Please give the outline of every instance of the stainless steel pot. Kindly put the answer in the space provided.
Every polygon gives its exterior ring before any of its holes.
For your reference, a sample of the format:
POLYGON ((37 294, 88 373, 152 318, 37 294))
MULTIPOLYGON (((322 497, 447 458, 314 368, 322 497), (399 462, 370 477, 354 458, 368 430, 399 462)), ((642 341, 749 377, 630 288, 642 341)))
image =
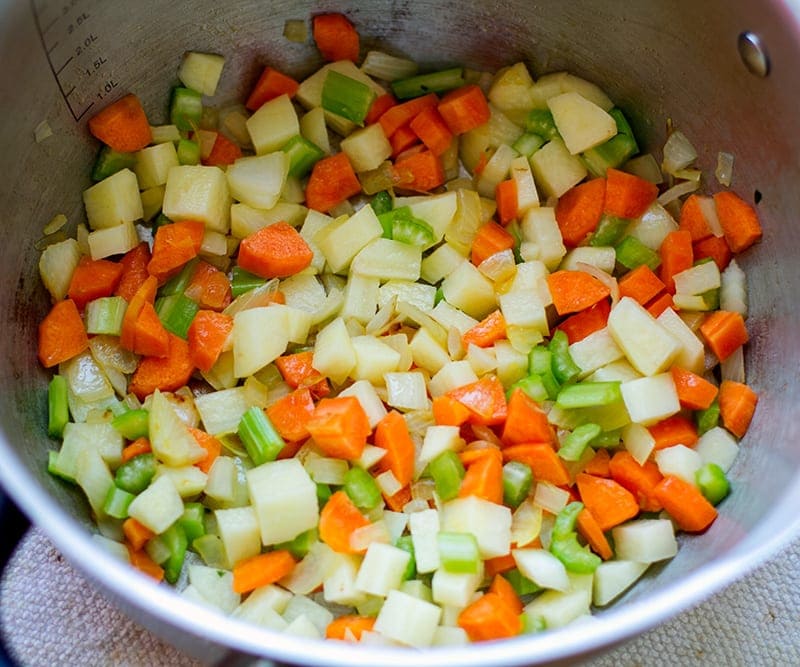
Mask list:
POLYGON ((709 176, 719 150, 735 152, 734 189, 756 203, 765 226, 764 240, 743 259, 750 281, 752 339, 747 358, 749 378, 762 398, 732 474, 735 493, 722 504, 721 515, 706 535, 684 539, 680 553, 589 625, 495 644, 413 653, 328 644, 324 647, 244 625, 188 603, 166 589, 142 581, 91 543, 87 507, 80 494, 46 475, 47 450, 55 445, 46 438, 46 375, 36 361, 34 340, 48 300, 38 280, 36 242, 43 226, 56 212, 66 213, 72 226, 84 216, 80 196, 96 149, 84 128, 88 116, 128 90, 140 95, 153 122, 163 120, 166 92, 174 80, 179 54, 189 49, 219 52, 228 57, 220 99, 242 97, 265 62, 301 77, 319 64, 313 46, 288 43, 282 36, 285 19, 305 19, 323 4, 302 0, 170 3, 153 0, 0 1, 0 107, 4 116, 0 133, 0 218, 7 237, 0 250, 0 312, 6 312, 0 364, 0 481, 25 512, 44 529, 66 556, 141 623, 208 661, 223 655, 226 647, 287 662, 335 665, 522 665, 580 655, 639 633, 741 576, 800 530, 800 453, 797 422, 800 311, 796 306, 800 277, 796 256, 800 234, 795 218, 800 206, 800 114, 800 5, 788 2, 705 2, 539 1, 386 0, 324 3, 324 9, 346 11, 357 24, 367 46, 377 43, 433 66, 456 62, 491 69, 525 58, 536 74, 567 68, 601 84, 632 117, 637 132, 649 146, 660 146, 668 117, 694 141, 709 176), (45 120, 54 134, 37 144, 33 130, 45 120), (748 30, 760 39, 769 60, 749 41, 739 36, 748 30))

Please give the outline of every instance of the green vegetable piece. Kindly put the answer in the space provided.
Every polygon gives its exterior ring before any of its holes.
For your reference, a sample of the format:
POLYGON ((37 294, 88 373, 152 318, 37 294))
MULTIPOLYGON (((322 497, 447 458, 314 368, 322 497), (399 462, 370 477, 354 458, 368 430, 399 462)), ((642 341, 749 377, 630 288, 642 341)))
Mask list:
POLYGON ((202 503, 196 502, 185 503, 183 515, 178 519, 178 523, 185 533, 189 544, 193 544, 195 540, 206 534, 205 524, 204 520, 205 514, 205 509, 202 503))
POLYGON ((396 540, 395 545, 397 548, 407 552, 411 555, 402 578, 403 581, 414 579, 417 575, 416 567, 415 552, 411 535, 403 535, 396 540))
POLYGON ((507 393, 509 399, 514 389, 518 388, 522 390, 527 396, 540 403, 550 398, 541 376, 534 374, 523 378, 511 385, 507 393))
POLYGON ((390 212, 393 208, 393 200, 391 194, 385 190, 376 193, 370 203, 371 206, 374 212, 377 216, 390 212))
POLYGON ((172 220, 167 217, 162 210, 156 217, 153 221, 153 225, 154 231, 160 227, 172 223, 172 220))
POLYGON ((714 288, 700 294, 705 304, 705 309, 708 311, 717 310, 720 306, 720 288, 714 288))
POLYGON ((136 160, 134 153, 126 153, 113 150, 108 146, 104 145, 100 150, 97 157, 92 170, 91 178, 94 182, 98 182, 126 168, 131 169, 135 166, 136 160))
POLYGON ((179 130, 188 131, 192 131, 198 129, 203 113, 202 96, 200 92, 184 87, 174 87, 172 93, 170 107, 170 122, 178 127, 179 130))
POLYGON ((149 437, 149 411, 144 409, 135 409, 126 411, 112 420, 112 426, 125 438, 132 441, 142 437, 149 437))
POLYGON ((561 389, 556 398, 556 402, 559 407, 571 409, 609 405, 622 400, 619 381, 610 381, 608 382, 586 382, 570 385, 561 389))
POLYGON ((392 209, 378 215, 378 219, 383 229, 383 238, 393 238, 393 229, 396 220, 411 220, 413 217, 410 209, 407 205, 403 207, 392 209))
POLYGON ((86 323, 87 333, 92 334, 120 335, 123 320, 128 304, 122 296, 98 297, 86 305, 86 323))
POLYGON ((179 139, 177 146, 177 154, 178 160, 181 165, 198 165, 201 161, 201 156, 199 143, 195 141, 187 139, 179 139))
POLYGON ((331 497, 333 492, 329 485, 324 483, 316 483, 316 492, 318 503, 320 508, 324 506, 331 497))
POLYGON ((592 448, 613 448, 620 444, 622 432, 623 428, 619 428, 608 431, 603 431, 589 443, 592 448))
POLYGON ((602 430, 598 424, 588 423, 579 426, 567 435, 558 451, 558 455, 565 461, 578 461, 591 442, 600 435, 602 430))
POLYGON ((368 510, 372 509, 382 502, 382 496, 379 488, 375 480, 370 473, 358 466, 352 466, 345 475, 343 489, 357 507, 361 509, 368 510))
POLYGON ((131 502, 135 499, 135 495, 117 487, 112 485, 107 493, 103 508, 106 514, 116 519, 126 519, 128 516, 128 509, 131 502))
POLYGON ((437 304, 443 300, 444 300, 444 295, 443 290, 439 287, 438 287, 435 293, 434 298, 434 305, 439 305, 437 304))
POLYGON ((397 241, 410 245, 420 247, 428 246, 434 242, 434 233, 432 227, 426 222, 418 218, 412 217, 408 218, 396 217, 392 222, 392 238, 397 241))
POLYGON ((188 544, 187 534, 179 522, 176 522, 160 535, 162 540, 169 551, 169 555, 162 565, 164 569, 164 576, 167 582, 173 584, 177 582, 184 562, 188 544))
POLYGON ((530 132, 525 132, 512 144, 512 148, 520 154, 530 158, 530 157, 544 145, 545 139, 540 135, 530 132))
POLYGON ((539 376, 547 394, 547 398, 554 399, 558 396, 560 389, 560 385, 553 372, 552 352, 542 345, 537 345, 532 348, 529 354, 529 374, 539 376))
POLYGON ((464 69, 459 67, 435 72, 422 74, 407 78, 394 81, 391 85, 393 94, 399 99, 408 99, 432 93, 439 93, 461 87, 465 84, 464 69))
POLYGON ((476 538, 471 533, 449 532, 442 531, 437 534, 437 544, 442 566, 447 572, 473 574, 478 572, 480 561, 480 555, 476 538))
POLYGON ((163 286, 159 288, 158 295, 160 297, 174 296, 183 293, 188 286, 196 270, 199 259, 193 258, 184 265, 179 273, 167 280, 163 286))
MULTIPOLYGON (((617 107, 614 107, 608 112, 614 119, 617 126, 617 130, 619 134, 626 136, 635 140, 635 136, 627 118, 621 109, 617 107)), ((639 150, 637 145, 636 152, 639 150)))
POLYGON ((535 616, 528 612, 523 612, 520 617, 522 621, 522 628, 521 632, 524 634, 533 634, 542 632, 547 630, 547 624, 545 618, 540 615, 535 616))
POLYGON ((553 374, 558 382, 563 385, 576 380, 579 375, 581 370, 574 361, 569 351, 569 341, 566 333, 562 330, 556 330, 552 336, 548 348, 552 355, 551 361, 553 374))
POLYGON ((605 142, 584 152, 580 157, 590 174, 595 177, 604 177, 608 168, 618 168, 639 151, 635 139, 623 134, 618 134, 605 142))
POLYGON ((527 496, 530 491, 532 483, 532 472, 530 467, 526 464, 516 461, 509 461, 503 467, 503 500, 504 504, 514 509, 518 507, 527 496))
POLYGON ((62 437, 64 428, 69 420, 68 395, 66 378, 58 374, 53 376, 48 387, 48 434, 52 437, 62 437))
POLYGON ((529 112, 526 122, 525 129, 527 133, 531 133, 539 136, 549 141, 550 140, 560 136, 554 121, 552 113, 547 109, 534 109, 529 112))
POLYGON ((700 490, 703 495, 712 505, 716 505, 724 499, 730 492, 730 483, 725 473, 721 467, 715 463, 709 462, 700 467, 695 473, 695 479, 700 490))
POLYGON ((201 558, 206 565, 210 567, 227 568, 228 566, 223 543, 219 535, 208 533, 196 539, 192 542, 192 548, 201 558))
POLYGON ((541 587, 521 573, 518 568, 514 568, 501 574, 511 585, 515 592, 520 596, 533 594, 540 591, 541 587))
POLYGON ((310 172, 314 164, 325 156, 324 151, 315 144, 298 134, 293 137, 280 149, 289 156, 289 166, 288 173, 289 177, 303 178, 310 172))
POLYGON ((48 473, 65 481, 71 483, 75 483, 74 478, 70 477, 59 470, 58 466, 59 452, 51 449, 48 453, 48 460, 47 469, 48 473))
POLYGON ((183 293, 160 298, 156 300, 155 308, 160 320, 166 329, 180 338, 186 339, 188 335, 188 330, 195 316, 200 309, 198 304, 183 293))
POLYGON ((117 470, 115 474, 115 485, 121 489, 135 495, 140 493, 147 488, 155 475, 156 471, 156 460, 154 454, 149 452, 134 457, 121 465, 117 470))
POLYGON ((578 515, 584 508, 583 502, 571 502, 558 513, 553 526, 550 549, 551 553, 559 559, 569 571, 584 574, 593 573, 602 561, 600 557, 590 551, 589 546, 581 546, 578 541, 575 526, 578 515))
POLYGON ((616 259, 618 263, 632 270, 642 265, 646 265, 653 270, 657 269, 661 263, 661 259, 658 253, 642 243, 640 240, 632 236, 625 236, 615 247, 616 259))
POLYGON ((366 84, 346 76, 334 70, 330 70, 326 75, 322 91, 322 106, 325 110, 343 117, 357 124, 362 124, 376 95, 374 91, 366 84))
POLYGON ((277 431, 263 409, 257 406, 252 406, 245 413, 240 420, 237 432, 246 449, 248 455, 254 464, 258 466, 264 463, 274 461, 286 443, 277 431))
POLYGON ((275 545, 276 550, 286 549, 294 556, 299 559, 303 558, 309 551, 312 545, 318 541, 318 532, 315 527, 301 533, 290 541, 275 545))
POLYGON ((699 436, 719 425, 720 410, 718 401, 715 399, 713 403, 706 410, 700 410, 695 413, 695 421, 697 425, 699 436))
POLYGON ((621 239, 630 221, 626 219, 608 215, 603 215, 597 227, 589 240, 589 245, 595 247, 600 247, 615 246, 621 239))
POLYGON ((232 271, 231 290, 233 298, 235 298, 266 283, 266 280, 256 275, 243 270, 239 266, 235 266, 232 271))
POLYGON ((514 260, 516 264, 522 263, 524 260, 521 255, 521 246, 523 239, 523 235, 519 221, 513 220, 506 225, 506 230, 514 238, 514 245, 511 250, 514 254, 514 260))
POLYGON ((434 481, 436 492, 442 501, 450 500, 456 497, 462 480, 465 474, 465 469, 457 453, 451 450, 447 450, 436 457, 428 463, 428 471, 434 481))

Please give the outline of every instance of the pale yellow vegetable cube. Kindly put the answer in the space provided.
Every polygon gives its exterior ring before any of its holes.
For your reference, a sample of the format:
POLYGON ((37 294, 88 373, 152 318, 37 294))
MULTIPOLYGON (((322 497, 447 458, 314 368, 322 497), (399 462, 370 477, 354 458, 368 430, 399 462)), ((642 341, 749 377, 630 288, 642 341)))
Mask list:
POLYGON ((134 168, 140 189, 145 190, 157 186, 165 184, 169 169, 180 164, 173 142, 166 142, 144 148, 135 154, 136 162, 134 168))
POLYGON ((566 92, 550 98, 547 103, 553 115, 553 119, 570 153, 575 155, 603 143, 618 133, 615 119, 600 107, 577 92, 566 92))
POLYGON ((164 214, 173 221, 194 220, 203 222, 207 228, 225 234, 229 231, 231 200, 225 172, 215 166, 183 165, 170 168, 167 179, 163 207, 164 214))
POLYGON ((171 402, 162 392, 157 389, 152 396, 148 416, 149 436, 152 449, 157 458, 168 465, 176 467, 192 464, 200 460, 206 456, 206 450, 200 447, 176 411, 171 402))
POLYGON ((624 297, 612 308, 607 325, 608 331, 636 370, 645 375, 654 375, 667 369, 681 350, 680 341, 637 302, 629 297, 624 297))
POLYGON ((339 314, 344 319, 352 318, 365 324, 375 315, 379 294, 380 280, 376 277, 371 277, 356 273, 351 273, 344 291, 344 302, 339 314))
POLYGON ((445 365, 433 376, 429 382, 428 387, 430 395, 434 398, 458 387, 478 381, 478 378, 469 362, 465 360, 451 361, 445 365))
POLYGON ((285 351, 289 341, 288 324, 284 310, 268 307, 253 308, 238 312, 234 317, 232 333, 234 360, 234 373, 236 377, 246 377, 253 374, 271 362, 285 351))
POLYGON ((463 254, 452 245, 448 243, 444 243, 437 248, 423 259, 421 265, 421 278, 432 285, 437 283, 448 275, 454 270, 459 267, 465 258, 463 254))
POLYGON ((214 96, 226 60, 222 55, 196 52, 190 52, 185 53, 178 72, 178 77, 185 86, 208 96, 214 96))
POLYGON ((559 197, 586 177, 587 171, 580 158, 570 153, 561 138, 554 138, 540 149, 534 153, 530 160, 534 176, 537 184, 541 189, 544 195, 548 197, 552 196, 559 197))
POLYGON ((91 229, 97 230, 116 226, 126 222, 132 222, 140 219, 144 216, 137 178, 133 171, 127 168, 119 171, 87 189, 83 193, 83 199, 89 225, 91 229))
POLYGON ((332 272, 340 273, 346 270, 355 256, 372 241, 382 236, 383 229, 371 206, 364 206, 352 216, 340 218, 318 230, 314 235, 313 240, 321 250, 332 272))
POLYGON ((379 165, 390 157, 392 153, 392 148, 380 124, 375 123, 351 133, 341 141, 341 150, 347 155, 355 172, 362 172, 376 169, 379 165))
POLYGON ((246 125, 257 155, 262 155, 280 150, 289 140, 300 132, 299 120, 291 100, 288 95, 284 94, 265 103, 247 120, 246 125))
POLYGON ((375 631, 390 639, 418 648, 428 647, 432 644, 442 612, 441 607, 394 589, 388 595, 386 600, 379 613, 374 626, 375 631))
POLYGON ((125 222, 114 227, 99 229, 89 233, 87 238, 90 252, 92 259, 100 259, 115 255, 124 254, 138 245, 140 241, 134 222, 125 222))
POLYGON ((401 358, 400 353, 376 337, 367 335, 353 337, 350 342, 355 353, 356 363, 350 374, 354 380, 367 380, 377 385, 384 385, 383 377, 385 373, 392 372, 396 370, 401 358))
POLYGON ((444 296, 448 303, 460 309, 468 315, 479 320, 487 315, 496 308, 497 302, 493 283, 480 273, 476 267, 469 261, 463 261, 460 266, 453 271, 442 281, 441 288, 444 296))
POLYGON ((184 510, 183 502, 170 477, 165 475, 156 479, 131 502, 128 510, 129 516, 135 519, 156 534, 162 533, 182 515, 184 510))
POLYGON ((308 211, 303 205, 282 201, 278 201, 275 205, 266 210, 261 208, 256 208, 243 203, 235 203, 230 208, 230 227, 231 235, 237 239, 241 239, 273 223, 282 221, 295 227, 302 222, 308 211))
POLYGON ((62 300, 66 296, 74 270, 80 261, 81 253, 78 242, 71 238, 49 245, 43 250, 39 260, 39 271, 42 281, 49 292, 54 302, 62 300))
POLYGON ((269 210, 277 204, 288 175, 289 161, 287 154, 282 151, 277 151, 255 156, 240 158, 227 168, 226 175, 231 196, 236 200, 255 208, 269 210))
POLYGON ((417 366, 426 370, 432 374, 437 373, 443 366, 451 361, 450 357, 446 349, 424 328, 419 328, 412 338, 410 345, 413 361, 417 366))
POLYGON ((261 537, 258 518, 254 509, 250 506, 225 509, 219 509, 214 512, 220 537, 223 543, 228 562, 231 567, 235 566, 238 562, 259 554, 261 550, 261 537))
POLYGON ((522 221, 523 239, 536 243, 540 260, 548 270, 553 271, 558 267, 566 253, 566 249, 563 243, 562 236, 555 217, 555 209, 551 207, 539 207, 529 209, 522 221))
POLYGON ((351 262, 351 271, 366 276, 377 278, 381 280, 402 280, 415 281, 419 279, 421 262, 421 248, 387 238, 376 238, 358 252, 351 262))
POLYGON ((671 373, 663 373, 623 382, 620 386, 624 403, 632 422, 648 426, 673 415, 680 411, 680 405, 671 373))

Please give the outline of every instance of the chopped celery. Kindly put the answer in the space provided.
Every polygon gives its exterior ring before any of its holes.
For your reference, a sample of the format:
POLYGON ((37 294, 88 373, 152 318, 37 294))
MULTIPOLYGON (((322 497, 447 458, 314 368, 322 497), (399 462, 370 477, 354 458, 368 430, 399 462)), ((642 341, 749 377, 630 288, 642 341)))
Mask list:
POLYGON ((110 296, 95 299, 89 302, 86 307, 86 325, 87 333, 92 334, 120 335, 123 319, 128 305, 126 300, 120 296, 110 296))
POLYGON ((503 467, 503 503, 513 508, 518 507, 527 496, 530 491, 532 483, 532 471, 529 465, 516 461, 509 461, 503 467))
POLYGON ((609 405, 621 401, 620 381, 609 381, 607 382, 584 382, 565 387, 560 390, 556 398, 556 403, 559 407, 571 409, 609 405))
POLYGON ((417 97, 431 93, 439 93, 458 88, 465 84, 463 68, 453 68, 419 75, 391 82, 392 91, 398 99, 407 99, 417 97))
POLYGON ((128 516, 128 508, 136 496, 135 495, 112 484, 109 488, 103 508, 104 512, 115 519, 126 519, 128 516))
POLYGON ((593 573, 602 561, 600 557, 591 552, 588 546, 581 546, 578 541, 575 526, 578 515, 584 508, 583 502, 571 502, 558 513, 554 522, 551 537, 550 551, 563 563, 567 570, 577 573, 586 574, 593 573))
POLYGON ((252 406, 245 412, 240 421, 238 429, 238 434, 244 444, 250 458, 256 466, 275 460, 281 450, 285 446, 285 442, 275 428, 263 409, 257 406, 252 406))
POLYGON ((398 549, 405 551, 411 555, 411 557, 408 562, 404 573, 403 574, 403 581, 411 580, 417 575, 416 566, 415 552, 411 535, 403 535, 396 540, 395 545, 398 549))
POLYGON ((434 458, 428 465, 428 471, 434 481, 436 492, 442 501, 451 500, 457 496, 460 485, 465 473, 464 467, 457 453, 452 450, 447 450, 434 458))
POLYGON ((554 399, 559 395, 560 385, 553 372, 552 353, 549 349, 541 345, 537 345, 530 350, 529 357, 529 374, 536 375, 540 378, 549 399, 554 399))
POLYGON ((113 427, 128 440, 135 440, 141 437, 148 437, 149 433, 149 411, 144 409, 133 409, 125 412, 115 417, 112 422, 113 427))
POLYGON ((192 547, 202 559, 207 566, 212 567, 225 568, 229 567, 222 540, 217 534, 208 533, 196 539, 192 542, 192 547))
POLYGON ((576 365, 569 352, 569 341, 565 332, 561 330, 556 330, 552 336, 548 348, 552 355, 551 361, 553 374, 558 382, 562 385, 571 382, 577 378, 580 373, 580 368, 576 365))
POLYGON ((638 152, 638 147, 634 138, 624 134, 618 134, 605 142, 585 151, 581 156, 582 161, 593 177, 604 177, 608 168, 618 168, 638 152))
POLYGON ((705 309, 708 311, 720 309, 720 288, 714 288, 700 294, 700 295, 705 305, 705 309))
POLYGON ((172 96, 170 106, 170 122, 178 127, 179 130, 189 131, 198 129, 203 113, 202 97, 201 93, 191 89, 183 87, 175 87, 172 92, 172 96))
POLYGON ((232 271, 231 290, 233 298, 235 298, 266 283, 265 279, 243 270, 240 266, 235 266, 232 271))
POLYGON ((114 480, 117 487, 132 494, 138 494, 145 490, 149 485, 156 473, 156 463, 155 456, 151 453, 145 453, 134 457, 124 463, 117 469, 114 480))
POLYGON ((514 256, 514 260, 516 264, 521 264, 524 260, 521 255, 521 247, 523 240, 523 233, 520 224, 517 220, 512 220, 506 227, 506 231, 510 234, 514 240, 514 245, 512 249, 514 256))
POLYGON ((717 426, 719 422, 720 412, 719 404, 717 400, 715 400, 706 410, 700 410, 695 413, 695 420, 698 430, 698 435, 701 435, 717 426))
POLYGON ((445 570, 456 573, 474 574, 478 572, 480 560, 480 555, 477 540, 471 533, 442 531, 437 534, 437 545, 442 566, 445 570))
POLYGON ((501 575, 507 580, 518 595, 529 595, 540 591, 541 589, 536 583, 522 574, 518 568, 514 568, 505 572, 501 575))
POLYGON ((383 229, 383 238, 392 238, 393 229, 396 220, 411 220, 413 217, 410 208, 406 206, 394 209, 390 209, 382 213, 378 214, 378 219, 383 229))
POLYGON ((361 509, 368 510, 372 509, 382 502, 382 498, 380 490, 374 478, 369 473, 359 466, 353 466, 347 472, 344 477, 344 490, 356 506, 361 509))
POLYGON ((370 202, 370 204, 375 214, 379 216, 391 211, 393 207, 393 202, 391 194, 388 191, 384 190, 375 194, 370 202))
POLYGON ((521 155, 528 157, 532 156, 545 142, 544 138, 538 134, 530 132, 525 132, 512 144, 512 148, 521 155))
POLYGON ((700 467, 695 473, 695 479, 698 487, 703 495, 711 504, 715 505, 722 501, 730 492, 730 484, 723 469, 718 465, 712 462, 709 462, 700 467))
POLYGON ((125 168, 133 169, 136 163, 136 158, 134 153, 127 153, 116 151, 104 145, 100 150, 94 164, 91 176, 93 181, 98 182, 125 168))
POLYGON ((615 246, 616 260, 620 264, 631 270, 643 265, 647 265, 650 269, 655 270, 661 264, 661 259, 658 253, 642 243, 640 240, 632 236, 626 236, 615 246))
POLYGON ((48 462, 47 469, 48 473, 67 482, 75 483, 75 479, 63 473, 58 467, 59 452, 54 450, 48 451, 48 462))
MULTIPOLYGON (((626 136, 635 139, 633 131, 626 117, 621 109, 616 106, 607 112, 614 118, 617 128, 618 134, 626 136)), ((637 144, 636 149, 637 153, 639 149, 637 144)))
POLYGON ((200 309, 198 304, 183 293, 179 293, 157 299, 155 307, 161 321, 165 328, 172 333, 184 339, 187 338, 189 328, 195 316, 200 309))
POLYGON ((629 220, 608 215, 604 215, 589 240, 589 246, 598 247, 614 246, 618 243, 629 223, 629 220))
POLYGON ((167 280, 163 286, 159 288, 158 295, 161 297, 171 296, 183 293, 189 284, 196 269, 199 260, 196 257, 185 264, 179 273, 167 280))
POLYGON ((508 394, 509 398, 514 389, 518 388, 522 390, 527 396, 540 403, 549 399, 549 395, 541 376, 536 374, 532 374, 515 382, 509 389, 508 394))
POLYGON ((318 531, 315 527, 299 534, 290 541, 282 543, 276 545, 275 548, 279 550, 284 549, 289 551, 294 556, 299 559, 303 558, 308 552, 313 544, 318 541, 318 531))
POLYGON ((440 302, 444 300, 444 295, 443 290, 439 287, 438 287, 435 293, 434 298, 434 306, 439 304, 440 302))
POLYGON ((521 614, 522 628, 521 630, 522 634, 534 634, 547 630, 547 624, 545 618, 540 615, 534 615, 531 613, 526 611, 521 614))
POLYGON ((591 423, 587 423, 577 427, 567 435, 558 451, 558 455, 563 459, 567 461, 578 461, 583 454, 587 446, 597 437, 601 434, 602 428, 596 424, 591 423))
POLYGON ((188 547, 188 539, 185 531, 177 521, 167 529, 160 537, 169 551, 169 555, 162 565, 164 569, 164 577, 170 583, 176 583, 179 577, 185 559, 186 551, 188 547))
POLYGON ((357 124, 362 124, 376 95, 374 91, 365 83, 344 75, 334 70, 329 70, 326 76, 322 90, 321 105, 323 109, 347 119, 357 124))
POLYGON ((204 519, 205 513, 205 509, 202 503, 195 502, 185 503, 183 515, 178 519, 178 523, 184 531, 186 535, 188 543, 191 544, 198 538, 206 534, 204 519))
POLYGON ((318 501, 319 506, 322 507, 328 501, 331 496, 333 492, 328 484, 322 483, 316 483, 316 493, 318 501))
POLYGON ((432 227, 426 222, 418 218, 404 218, 400 217, 393 220, 392 225, 392 239, 409 245, 422 247, 430 245, 434 240, 434 233, 432 227))
POLYGON ((592 448, 613 448, 620 444, 622 432, 623 428, 619 428, 608 431, 603 431, 598 435, 589 443, 592 448))
POLYGON ((64 428, 69 420, 67 381, 63 376, 57 374, 53 376, 49 384, 48 391, 48 434, 53 437, 62 437, 64 428))
POLYGON ((526 122, 525 128, 526 132, 538 135, 548 140, 558 137, 559 133, 557 129, 551 112, 547 109, 534 109, 529 112, 526 122))
POLYGON ((187 139, 179 139, 177 146, 177 156, 180 165, 199 165, 201 160, 201 155, 199 143, 195 141, 187 139))
POLYGON ((305 177, 311 170, 314 164, 325 156, 324 151, 315 144, 299 134, 291 138, 281 149, 289 158, 289 163, 288 176, 292 177, 301 178, 305 177))

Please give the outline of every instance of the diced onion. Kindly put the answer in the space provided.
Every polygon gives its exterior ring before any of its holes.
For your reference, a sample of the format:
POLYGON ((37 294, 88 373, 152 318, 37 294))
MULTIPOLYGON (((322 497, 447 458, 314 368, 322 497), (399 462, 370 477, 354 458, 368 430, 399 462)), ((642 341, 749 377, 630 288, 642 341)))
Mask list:
POLYGON ((402 486, 390 469, 385 471, 375 477, 376 482, 384 495, 388 497, 394 496, 397 492, 401 490, 402 486))
POLYGON ((683 196, 691 193, 699 189, 700 182, 696 181, 684 181, 677 184, 667 190, 658 197, 658 201, 663 207, 683 196))
POLYGON ((402 511, 407 514, 411 514, 429 509, 431 509, 427 501, 419 499, 413 499, 407 503, 403 506, 402 511))
POLYGON ((46 235, 52 234, 62 229, 67 222, 67 217, 63 213, 59 213, 54 216, 45 226, 43 229, 43 233, 46 235))
POLYGON ((724 186, 729 187, 732 181, 732 176, 734 161, 734 157, 731 153, 723 152, 719 152, 717 158, 717 165, 715 171, 715 175, 719 183, 724 186))
POLYGON ((663 153, 663 161, 662 166, 667 173, 674 175, 676 171, 684 169, 693 163, 697 156, 697 152, 686 136, 681 131, 675 131, 671 133, 664 146, 663 153))
POLYGON ((469 444, 475 444, 475 448, 482 448, 486 446, 491 446, 502 447, 502 443, 500 439, 491 428, 483 425, 475 424, 472 428, 474 435, 479 439, 469 444), (481 443, 485 441, 487 445, 481 443))
POLYGON ((539 535, 542 525, 542 508, 534 505, 533 500, 529 498, 521 503, 512 516, 511 535, 511 542, 519 547, 525 547, 536 539, 539 535))
POLYGON ((346 474, 349 468, 347 462, 341 459, 325 457, 310 458, 304 466, 314 481, 318 483, 340 485, 344 484, 346 474))
POLYGON ((661 169, 653 155, 648 153, 644 155, 633 158, 623 165, 623 170, 627 172, 638 176, 650 182, 658 185, 663 182, 663 177, 661 169))
POLYGON ((359 528, 352 532, 350 536, 350 546, 353 551, 360 552, 366 550, 371 543, 376 542, 390 544, 390 535, 386 524, 382 519, 359 528))
POLYGON ((239 296, 223 311, 225 315, 233 316, 237 313, 249 309, 267 305, 272 302, 273 296, 278 289, 279 283, 279 279, 273 279, 239 296))
POLYGON ((728 357, 720 363, 720 371, 722 380, 730 380, 735 382, 746 383, 743 348, 739 347, 728 357))
POLYGON ((506 280, 510 278, 514 275, 516 268, 513 251, 510 248, 493 254, 488 257, 478 265, 478 270, 485 276, 494 282, 498 282, 506 280))
POLYGON ((435 484, 432 478, 423 478, 411 484, 411 491, 412 499, 428 501, 433 499, 435 490, 435 484))
POLYGON ((53 135, 52 129, 46 119, 38 124, 34 130, 34 135, 36 143, 40 143, 46 139, 53 135))
POLYGON ((393 178, 394 172, 391 162, 385 161, 378 166, 377 168, 359 173, 358 177, 365 195, 371 195, 394 187, 394 182, 393 178))
POLYGON ((304 20, 295 19, 293 20, 287 20, 284 25, 283 36, 289 41, 297 43, 305 43, 308 37, 308 31, 306 23, 304 20))
POLYGON ((546 481, 537 483, 533 501, 535 505, 552 514, 556 514, 569 503, 570 493, 546 481))
POLYGON ((413 76, 418 72, 418 65, 411 60, 390 55, 380 51, 373 50, 368 52, 362 64, 361 69, 364 73, 389 82, 413 76))
POLYGON ((723 237, 724 233, 716 211, 716 206, 713 198, 708 196, 700 196, 698 202, 702 213, 713 235, 717 237, 723 237))
POLYGON ((448 354, 452 360, 456 361, 462 359, 465 353, 465 349, 463 344, 462 335, 458 328, 453 326, 448 329, 447 344, 448 354))
POLYGON ((576 267, 580 270, 594 277, 606 286, 610 290, 610 294, 612 301, 612 308, 620 300, 620 292, 617 279, 595 266, 584 262, 577 262, 576 267))

